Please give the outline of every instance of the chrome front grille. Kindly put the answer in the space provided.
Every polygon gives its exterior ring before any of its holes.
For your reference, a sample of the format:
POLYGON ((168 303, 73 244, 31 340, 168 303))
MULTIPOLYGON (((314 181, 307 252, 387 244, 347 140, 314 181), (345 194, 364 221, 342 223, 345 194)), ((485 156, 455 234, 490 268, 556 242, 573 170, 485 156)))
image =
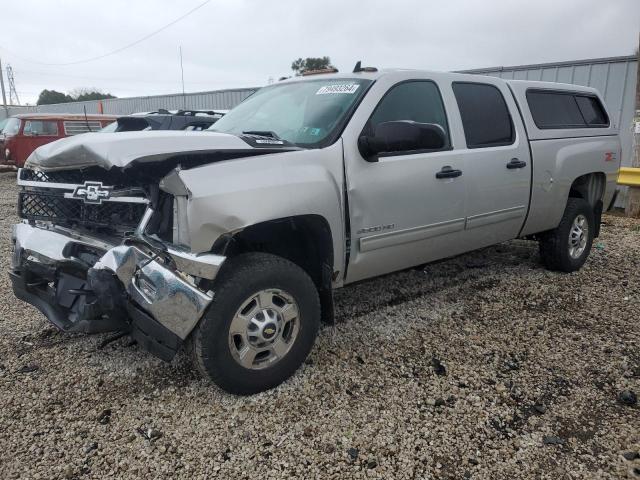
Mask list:
POLYGON ((18 184, 21 188, 18 199, 18 215, 28 220, 48 221, 65 226, 81 226, 119 231, 134 229, 139 223, 149 203, 142 189, 136 188, 121 188, 103 185, 101 181, 83 179, 81 171, 45 173, 22 169, 18 172, 18 184))
POLYGON ((82 172, 78 170, 56 171, 46 173, 44 172, 23 168, 18 171, 18 183, 28 181, 46 183, 70 183, 81 184, 84 180, 82 172))

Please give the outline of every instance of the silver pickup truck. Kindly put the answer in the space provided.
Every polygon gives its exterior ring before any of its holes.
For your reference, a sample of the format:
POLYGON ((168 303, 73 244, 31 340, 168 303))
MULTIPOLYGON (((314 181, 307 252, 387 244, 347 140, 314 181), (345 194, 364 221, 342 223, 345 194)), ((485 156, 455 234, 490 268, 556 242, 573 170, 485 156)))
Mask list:
POLYGON ((315 74, 291 79, 259 90, 204 132, 134 132, 79 135, 38 148, 19 172, 19 215, 25 220, 14 226, 11 277, 16 296, 40 309, 59 329, 74 332, 124 332, 167 362, 185 345, 192 354, 197 367, 223 389, 238 394, 250 394, 276 386, 293 374, 311 350, 321 322, 333 321, 333 290, 355 282, 517 238, 538 240, 543 263, 550 269, 571 273, 582 266, 599 231, 601 214, 612 202, 621 155, 619 137, 596 90, 574 85, 518 81, 470 75, 403 70, 380 71, 358 67, 350 74, 315 74))

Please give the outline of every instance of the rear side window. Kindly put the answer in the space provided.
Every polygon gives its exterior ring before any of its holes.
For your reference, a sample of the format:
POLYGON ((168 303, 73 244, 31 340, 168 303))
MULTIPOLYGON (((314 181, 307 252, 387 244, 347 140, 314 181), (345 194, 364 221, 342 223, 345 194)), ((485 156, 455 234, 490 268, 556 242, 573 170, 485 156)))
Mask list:
POLYGON ((371 116, 366 128, 373 132, 378 124, 391 121, 411 120, 416 122, 436 124, 442 127, 446 134, 445 150, 450 144, 447 120, 444 105, 438 88, 434 82, 426 80, 414 80, 400 83, 392 87, 382 99, 371 116))
POLYGON ((86 121, 65 121, 64 124, 65 135, 70 136, 91 132, 97 132, 102 128, 102 124, 98 121, 86 121))
POLYGON ((58 130, 57 121, 26 120, 23 130, 23 135, 34 136, 57 136, 58 130))
POLYGON ((515 138, 512 119, 502 93, 495 86, 486 84, 455 82, 452 86, 460 112, 464 130, 467 148, 478 148, 509 145, 513 143, 515 138))
POLYGON ((584 96, 575 96, 576 101, 587 126, 608 126, 609 122, 606 114, 600 102, 596 97, 584 96))
POLYGON ((153 129, 146 119, 139 117, 135 117, 122 117, 117 120, 117 126, 114 132, 140 131, 149 130, 153 129))
POLYGON ((597 97, 570 92, 547 91, 541 90, 529 90, 526 95, 530 111, 537 127, 541 129, 552 129, 598 127, 606 127, 610 124, 604 109, 597 97))

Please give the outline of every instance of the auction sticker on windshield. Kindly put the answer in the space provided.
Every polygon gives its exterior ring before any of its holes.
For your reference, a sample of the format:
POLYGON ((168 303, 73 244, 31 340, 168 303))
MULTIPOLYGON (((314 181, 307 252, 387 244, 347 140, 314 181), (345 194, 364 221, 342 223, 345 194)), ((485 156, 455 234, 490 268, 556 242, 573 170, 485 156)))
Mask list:
POLYGON ((324 86, 319 89, 316 93, 316 95, 333 94, 353 94, 356 92, 360 85, 351 83, 347 84, 337 84, 324 86))

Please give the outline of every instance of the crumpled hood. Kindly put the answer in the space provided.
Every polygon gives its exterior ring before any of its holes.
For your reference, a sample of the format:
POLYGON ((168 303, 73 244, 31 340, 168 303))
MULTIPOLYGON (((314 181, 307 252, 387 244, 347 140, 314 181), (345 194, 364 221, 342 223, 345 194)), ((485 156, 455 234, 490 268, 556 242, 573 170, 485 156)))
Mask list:
POLYGON ((159 162, 180 154, 200 154, 226 152, 241 152, 246 151, 248 155, 259 153, 273 153, 273 149, 265 149, 253 147, 238 137, 228 134, 212 132, 158 131, 141 131, 137 132, 89 133, 65 138, 37 148, 27 159, 24 167, 45 171, 75 169, 98 166, 107 169, 114 167, 123 168, 134 162, 138 163, 159 162))

